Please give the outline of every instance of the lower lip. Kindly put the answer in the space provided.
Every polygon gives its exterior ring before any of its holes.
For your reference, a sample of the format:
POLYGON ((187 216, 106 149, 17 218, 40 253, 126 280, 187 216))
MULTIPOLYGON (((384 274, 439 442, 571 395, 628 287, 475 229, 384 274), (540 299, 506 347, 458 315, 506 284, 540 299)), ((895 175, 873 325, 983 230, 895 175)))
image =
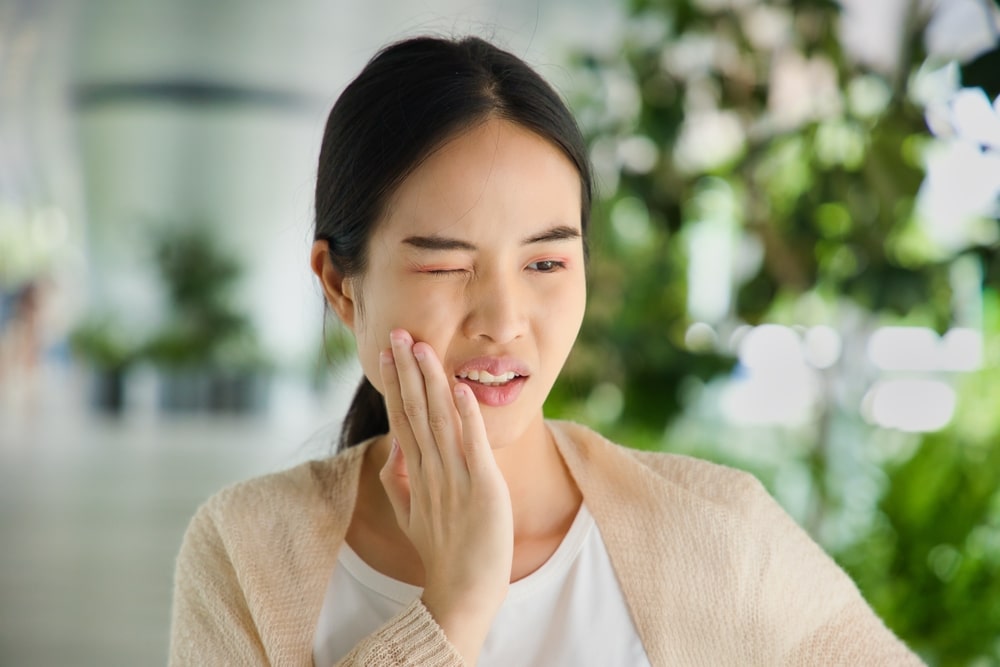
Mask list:
POLYGON ((509 405, 517 399, 528 377, 518 377, 502 385, 491 386, 468 380, 461 381, 469 387, 480 404, 492 407, 499 407, 509 405))

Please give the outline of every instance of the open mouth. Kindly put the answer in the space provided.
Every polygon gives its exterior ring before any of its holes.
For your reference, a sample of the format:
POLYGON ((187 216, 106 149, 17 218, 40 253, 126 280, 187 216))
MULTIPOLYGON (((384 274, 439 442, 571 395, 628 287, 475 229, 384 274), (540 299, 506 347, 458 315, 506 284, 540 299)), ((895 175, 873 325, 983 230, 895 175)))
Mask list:
POLYGON ((484 370, 469 370, 471 371, 461 373, 457 376, 460 380, 464 380, 487 386, 503 386, 522 376, 515 372, 510 371, 494 375, 484 370))

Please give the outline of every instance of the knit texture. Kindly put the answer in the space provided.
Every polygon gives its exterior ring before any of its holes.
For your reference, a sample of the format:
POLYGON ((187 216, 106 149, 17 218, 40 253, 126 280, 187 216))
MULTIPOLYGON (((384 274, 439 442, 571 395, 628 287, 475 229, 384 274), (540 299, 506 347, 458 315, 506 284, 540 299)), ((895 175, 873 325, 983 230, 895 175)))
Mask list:
MULTIPOLYGON (((790 518, 751 475, 690 457, 634 451, 615 445, 589 429, 566 422, 548 422, 560 452, 599 527, 643 645, 652 665, 864 665, 893 667, 923 664, 874 614, 848 576, 790 518)), ((177 563, 170 649, 170 665, 312 665, 313 639, 326 588, 352 515, 366 442, 325 461, 312 462, 224 489, 199 509, 188 528, 177 563)), ((461 658, 419 599, 358 644, 340 665, 463 665, 461 658)))

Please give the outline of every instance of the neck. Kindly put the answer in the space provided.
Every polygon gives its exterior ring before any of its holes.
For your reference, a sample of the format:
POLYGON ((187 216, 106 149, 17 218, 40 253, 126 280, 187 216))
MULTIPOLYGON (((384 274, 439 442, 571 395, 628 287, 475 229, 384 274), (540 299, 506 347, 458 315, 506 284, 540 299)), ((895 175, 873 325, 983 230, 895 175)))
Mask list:
MULTIPOLYGON (((552 435, 540 415, 521 436, 494 449, 495 459, 508 485, 512 504, 515 554, 511 572, 511 581, 516 581, 534 571, 550 558, 568 531, 579 509, 582 497, 563 460, 552 435)), ((358 499, 347 536, 348 543, 370 564, 381 572, 416 585, 423 585, 423 572, 419 557, 398 524, 393 510, 379 478, 379 473, 388 455, 391 437, 385 436, 375 441, 366 454, 359 482, 358 499)))
MULTIPOLYGON (((521 436, 493 450, 498 465, 508 485, 512 505, 515 544, 568 529, 582 501, 582 496, 570 474, 558 450, 553 437, 540 414, 521 436)), ((396 526, 393 512, 377 474, 387 459, 391 438, 385 436, 378 439, 368 453, 366 466, 368 483, 362 485, 371 493, 364 502, 377 509, 386 525, 396 526)))
POLYGON ((507 483, 511 498, 514 523, 515 543, 521 538, 530 539, 538 535, 560 530, 574 517, 582 499, 580 492, 570 474, 559 452, 553 436, 540 414, 521 437, 503 447, 494 449, 496 461, 507 483))

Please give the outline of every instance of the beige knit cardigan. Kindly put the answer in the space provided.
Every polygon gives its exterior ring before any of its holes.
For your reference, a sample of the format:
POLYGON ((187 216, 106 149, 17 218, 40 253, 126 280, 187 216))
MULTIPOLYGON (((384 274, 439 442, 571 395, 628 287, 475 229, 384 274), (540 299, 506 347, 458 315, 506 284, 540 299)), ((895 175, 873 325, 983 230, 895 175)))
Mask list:
MULTIPOLYGON (((633 451, 614 444, 582 426, 564 422, 548 422, 559 449, 601 531, 639 635, 652 665, 799 665, 902 666, 923 664, 876 617, 846 574, 796 525, 751 475, 689 457, 633 451)), ((314 634, 328 584, 353 511, 365 443, 328 458, 224 489, 201 507, 188 528, 177 563, 170 649, 170 665, 311 665, 314 634)), ((462 665, 462 660, 419 599, 358 645, 341 665, 462 665)))

